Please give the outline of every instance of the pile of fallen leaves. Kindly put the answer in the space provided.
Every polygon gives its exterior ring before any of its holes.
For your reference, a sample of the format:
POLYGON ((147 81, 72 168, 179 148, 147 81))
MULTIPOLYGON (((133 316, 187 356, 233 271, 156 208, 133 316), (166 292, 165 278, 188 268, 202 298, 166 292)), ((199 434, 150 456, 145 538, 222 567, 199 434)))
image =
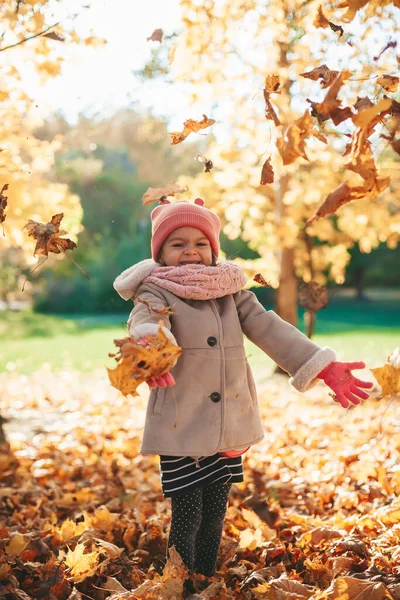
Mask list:
MULTIPOLYGON (((162 497, 157 458, 138 454, 147 396, 146 386, 141 387, 142 395, 127 399, 110 387, 102 372, 90 378, 68 371, 55 374, 45 370, 32 376, 0 375, 0 399, 12 449, 0 455, 1 486, 0 491, 0 597, 5 599, 92 600, 176 599, 181 598, 186 571, 175 552, 165 568, 166 543, 170 519, 169 501, 162 497)), ((289 388, 286 377, 275 376, 259 383, 261 412, 267 436, 244 457, 246 481, 232 488, 217 570, 208 587, 191 598, 311 600, 376 600, 400 597, 400 446, 399 439, 400 409, 395 399, 386 413, 387 402, 374 397, 360 407, 346 411, 331 401, 322 383, 303 396, 289 388)), ((194 583, 200 588, 206 584, 199 575, 194 583)))

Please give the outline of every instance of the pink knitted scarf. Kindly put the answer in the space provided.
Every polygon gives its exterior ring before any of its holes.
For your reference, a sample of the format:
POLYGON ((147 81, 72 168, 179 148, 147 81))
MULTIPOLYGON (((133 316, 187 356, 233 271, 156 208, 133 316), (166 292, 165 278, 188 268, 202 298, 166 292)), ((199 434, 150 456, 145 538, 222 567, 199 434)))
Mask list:
POLYGON ((223 263, 215 266, 207 266, 195 264, 191 265, 156 267, 144 281, 153 283, 173 293, 177 296, 185 299, 202 300, 208 300, 218 298, 238 292, 243 287, 247 280, 241 268, 238 266, 228 262, 223 263))

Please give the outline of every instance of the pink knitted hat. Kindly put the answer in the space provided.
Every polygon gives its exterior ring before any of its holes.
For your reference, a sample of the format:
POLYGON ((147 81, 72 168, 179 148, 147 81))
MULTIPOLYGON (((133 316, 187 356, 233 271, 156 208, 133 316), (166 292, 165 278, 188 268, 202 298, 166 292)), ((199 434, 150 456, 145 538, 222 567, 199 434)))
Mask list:
POLYGON ((151 244, 153 261, 157 261, 160 250, 165 240, 173 230, 183 227, 193 227, 198 229, 204 233, 209 239, 214 255, 218 257, 220 246, 219 237, 221 226, 219 217, 208 209, 204 207, 204 202, 201 198, 196 198, 193 204, 188 202, 180 201, 172 204, 168 201, 165 201, 154 209, 151 214, 152 228, 152 239, 151 244))

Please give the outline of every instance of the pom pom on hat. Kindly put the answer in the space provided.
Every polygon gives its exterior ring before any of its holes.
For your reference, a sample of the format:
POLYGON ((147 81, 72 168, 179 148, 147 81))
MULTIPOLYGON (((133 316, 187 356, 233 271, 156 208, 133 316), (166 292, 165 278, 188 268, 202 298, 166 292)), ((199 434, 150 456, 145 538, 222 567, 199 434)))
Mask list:
POLYGON ((152 239, 151 244, 153 260, 157 261, 158 256, 165 239, 175 230, 182 227, 193 227, 198 229, 206 235, 210 242, 214 255, 218 257, 220 247, 219 238, 221 227, 220 220, 218 216, 204 206, 204 201, 197 197, 193 203, 181 201, 171 204, 169 200, 164 200, 151 212, 152 230, 152 239))

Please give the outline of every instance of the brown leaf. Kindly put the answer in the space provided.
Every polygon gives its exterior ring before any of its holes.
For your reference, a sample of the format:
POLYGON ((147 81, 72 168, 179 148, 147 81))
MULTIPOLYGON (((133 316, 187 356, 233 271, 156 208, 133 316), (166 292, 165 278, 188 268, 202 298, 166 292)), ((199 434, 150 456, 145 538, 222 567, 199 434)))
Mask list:
POLYGON ((337 97, 339 91, 343 84, 351 75, 350 71, 344 70, 335 77, 330 85, 323 101, 319 103, 314 102, 308 99, 307 100, 310 104, 312 108, 312 116, 317 117, 319 121, 324 121, 331 118, 335 125, 337 125, 351 116, 353 111, 348 107, 341 109, 341 102, 337 97))
POLYGON ((182 132, 170 132, 171 139, 170 144, 175 145, 180 143, 186 139, 190 133, 199 131, 209 127, 215 123, 215 119, 210 119, 205 115, 203 113, 203 119, 200 121, 196 121, 192 119, 186 120, 184 123, 184 128, 182 132))
POLYGON ((268 91, 264 88, 263 92, 264 96, 265 104, 265 116, 267 120, 273 120, 275 125, 276 126, 280 126, 281 122, 278 117, 272 104, 270 101, 269 97, 270 95, 268 91))
POLYGON ((118 364, 116 368, 112 369, 107 369, 109 378, 111 385, 117 389, 125 396, 129 395, 136 396, 137 394, 136 390, 139 385, 144 382, 157 377, 169 371, 174 365, 182 352, 181 348, 173 344, 166 336, 160 327, 159 331, 157 335, 147 336, 148 346, 144 347, 136 343, 130 336, 120 340, 113 340, 119 351, 115 354, 108 355, 114 358, 118 364))
POLYGON ((22 228, 27 230, 29 236, 34 237, 37 241, 34 252, 34 256, 37 254, 47 256, 50 251, 59 255, 60 252, 75 248, 76 247, 76 243, 69 239, 59 237, 68 233, 60 229, 60 224, 64 216, 63 212, 52 216, 51 221, 46 224, 43 224, 29 219, 27 224, 22 228))
POLYGON ((143 205, 147 205, 152 203, 161 201, 167 198, 167 196, 173 196, 176 194, 185 192, 185 188, 182 188, 174 182, 170 182, 161 188, 155 188, 149 187, 147 191, 143 194, 142 203, 143 205))
POLYGON ((328 304, 328 292, 326 287, 321 285, 314 281, 312 281, 309 283, 302 282, 299 292, 299 304, 304 308, 309 311, 316 312, 320 310, 325 308, 328 304))
POLYGON ((370 581, 361 581, 353 577, 343 576, 345 577, 339 577, 332 582, 332 583, 326 590, 315 595, 315 600, 378 600, 393 599, 391 595, 384 584, 370 581))
POLYGON ((386 92, 392 93, 397 91, 399 85, 400 79, 399 77, 390 75, 388 74, 384 74, 377 78, 377 84, 381 86, 386 92))
POLYGON ((265 81, 265 90, 268 94, 275 93, 280 93, 280 80, 279 75, 267 75, 265 81))
POLYGON ((392 107, 392 100, 388 98, 383 98, 375 105, 364 107, 360 107, 357 113, 352 115, 352 119, 354 124, 362 129, 368 130, 375 126, 379 121, 384 116, 389 113, 392 107))
POLYGON ((357 97, 357 100, 355 104, 354 103, 354 107, 358 112, 358 110, 362 110, 369 107, 374 106, 373 102, 367 97, 357 97))
POLYGON ((344 0, 339 4, 338 3, 337 8, 347 8, 347 12, 341 17, 344 22, 349 22, 353 20, 358 10, 364 7, 371 0, 344 0))
POLYGON ((265 279, 262 274, 258 273, 253 278, 254 281, 265 287, 270 288, 271 288, 271 286, 265 279))
POLYGON ((195 156, 195 160, 199 160, 198 161, 203 163, 204 167, 204 172, 211 172, 211 171, 213 167, 213 162, 205 157, 200 155, 195 156))
POLYGON ((156 309, 152 307, 151 306, 146 300, 142 299, 139 297, 136 298, 137 302, 144 304, 147 308, 149 312, 149 314, 155 313, 156 314, 170 316, 175 314, 173 310, 172 311, 173 306, 168 306, 161 309, 156 309))
POLYGON ((42 37, 44 37, 57 41, 64 42, 65 40, 65 38, 54 31, 50 31, 52 32, 45 33, 42 37))
POLYGON ((147 41, 163 42, 162 41, 163 35, 163 31, 161 28, 157 28, 159 29, 155 29, 152 33, 151 36, 147 37, 147 41))
POLYGON ((290 580, 285 573, 280 576, 280 578, 269 581, 269 588, 268 599, 273 600, 305 600, 310 598, 313 594, 313 588, 295 580, 290 580))
POLYGON ((313 69, 312 71, 301 73, 300 76, 306 78, 316 81, 319 79, 321 80, 320 83, 322 88, 326 88, 330 86, 335 78, 339 75, 339 71, 333 71, 328 68, 327 65, 323 64, 313 69))
POLYGON ((313 120, 307 109, 303 116, 297 119, 284 130, 282 137, 278 138, 276 144, 284 165, 290 164, 300 157, 308 160, 305 149, 305 140, 312 134, 313 126, 313 120))
POLYGON ((0 223, 3 224, 6 218, 5 211, 6 207, 7 209, 8 201, 8 197, 4 195, 4 191, 8 190, 9 184, 4 184, 0 192, 0 223))
POLYGON ((387 49, 391 48, 395 49, 397 46, 397 41, 389 41, 379 54, 380 55, 375 56, 373 60, 376 61, 378 61, 381 56, 387 49))
POLYGON ((271 157, 269 157, 264 163, 262 169, 260 184, 261 185, 265 185, 268 183, 273 183, 274 179, 274 173, 273 168, 271 164, 271 157))
POLYGON ((322 8, 321 4, 318 8, 318 12, 314 20, 313 25, 317 28, 331 28, 335 32, 340 32, 340 37, 343 35, 344 31, 342 27, 334 24, 335 23, 330 22, 324 14, 322 8))

